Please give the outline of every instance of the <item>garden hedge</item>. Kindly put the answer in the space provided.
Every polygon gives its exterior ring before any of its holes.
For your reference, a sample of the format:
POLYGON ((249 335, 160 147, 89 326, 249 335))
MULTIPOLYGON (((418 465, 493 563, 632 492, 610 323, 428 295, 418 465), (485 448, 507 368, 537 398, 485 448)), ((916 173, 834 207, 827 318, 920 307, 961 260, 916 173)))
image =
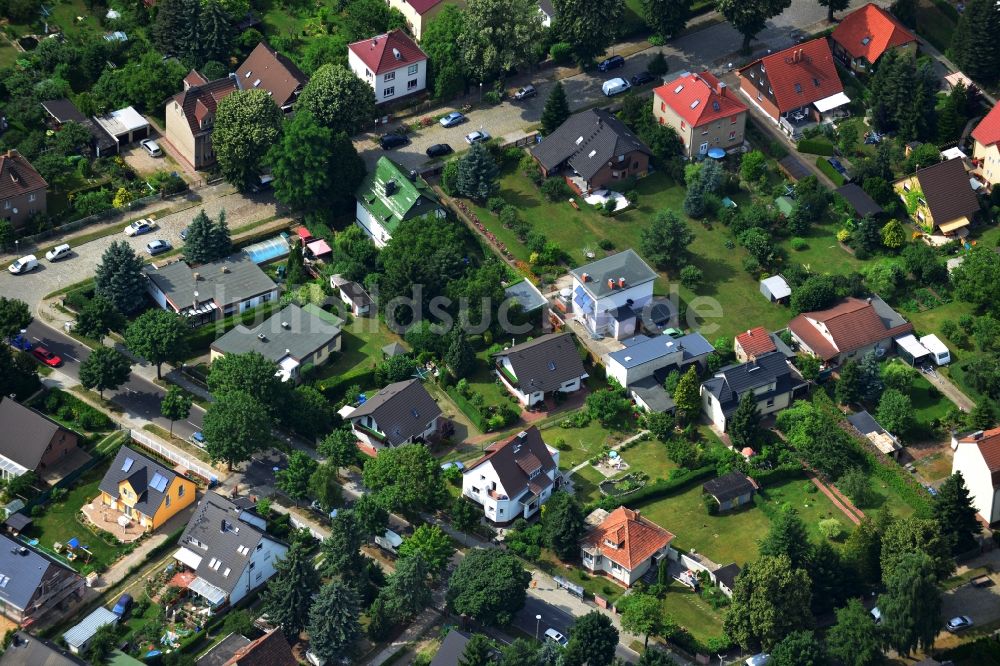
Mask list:
POLYGON ((845 184, 846 180, 827 160, 825 157, 818 157, 816 162, 817 167, 835 183, 838 187, 845 184))
MULTIPOLYGON (((627 496, 629 505, 634 507, 646 502, 650 502, 675 493, 683 487, 714 475, 716 471, 716 465, 709 465, 694 469, 678 470, 670 479, 661 479, 647 485, 638 491, 627 496)), ((606 497, 587 509, 600 508, 611 511, 623 504, 619 497, 606 497)))
POLYGON ((797 150, 800 152, 823 156, 830 156, 834 155, 834 148, 832 144, 825 140, 821 139, 801 139, 797 145, 797 150))

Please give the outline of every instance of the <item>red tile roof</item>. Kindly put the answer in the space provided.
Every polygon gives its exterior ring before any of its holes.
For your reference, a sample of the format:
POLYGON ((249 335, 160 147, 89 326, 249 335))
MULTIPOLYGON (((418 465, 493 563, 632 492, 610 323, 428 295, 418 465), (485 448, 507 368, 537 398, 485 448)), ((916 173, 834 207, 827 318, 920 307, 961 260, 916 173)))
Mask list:
POLYGON ((984 146, 989 146, 1000 142, 1000 104, 993 107, 990 111, 980 122, 971 133, 973 139, 984 146))
POLYGON ((720 81, 708 71, 699 74, 685 73, 668 84, 657 87, 654 91, 654 104, 657 100, 664 102, 691 126, 695 127, 722 118, 745 112, 748 108, 724 87, 719 89, 720 81))
POLYGON ((205 80, 200 74, 192 70, 185 78, 186 89, 174 96, 173 100, 181 106, 193 134, 197 134, 202 131, 201 122, 207 115, 215 113, 218 103, 227 96, 237 90, 237 84, 234 78, 226 77, 202 84, 192 83, 198 80, 205 80))
POLYGON ((874 64, 887 50, 916 40, 915 36, 893 16, 889 12, 874 4, 869 3, 843 18, 831 35, 832 39, 841 45, 854 58, 864 58, 874 64))
POLYGON ((281 629, 275 629, 240 649, 226 662, 223 666, 298 666, 298 662, 293 655, 290 647, 281 629))
POLYGON ((909 321, 889 329, 872 304, 864 300, 852 297, 827 310, 802 313, 789 322, 789 329, 810 348, 813 352, 824 360, 829 360, 841 353, 849 353, 888 338, 912 331, 913 327, 909 321), (826 328, 829 337, 826 337, 811 319, 826 328))
POLYGON ((598 548, 604 556, 631 571, 671 542, 675 535, 643 517, 638 512, 620 507, 609 514, 607 518, 584 539, 584 544, 598 548), (617 547, 608 545, 607 541, 618 545, 617 547))
POLYGON ((771 87, 780 112, 784 112, 801 107, 844 91, 826 38, 818 38, 810 41, 764 57, 738 70, 742 76, 751 71, 763 71, 771 87))
POLYGON ((444 0, 403 0, 408 4, 419 14, 422 15, 442 2, 444 0))
POLYGON ((416 62, 425 61, 427 57, 414 41, 401 30, 397 29, 385 34, 351 43, 348 48, 376 75, 395 70, 399 68, 416 62), (394 52, 400 53, 398 59, 394 52))
POLYGON ((47 183, 38 173, 27 159, 15 150, 8 150, 7 152, 0 154, 0 199, 7 199, 43 189, 47 187, 47 183))
POLYGON ((757 327, 740 334, 736 337, 736 341, 747 355, 753 357, 777 350, 776 346, 765 327, 757 327))
POLYGON ((977 444, 988 470, 991 472, 994 487, 1000 487, 1000 428, 993 428, 995 429, 984 431, 977 439, 973 434, 960 439, 958 443, 973 443, 977 444))

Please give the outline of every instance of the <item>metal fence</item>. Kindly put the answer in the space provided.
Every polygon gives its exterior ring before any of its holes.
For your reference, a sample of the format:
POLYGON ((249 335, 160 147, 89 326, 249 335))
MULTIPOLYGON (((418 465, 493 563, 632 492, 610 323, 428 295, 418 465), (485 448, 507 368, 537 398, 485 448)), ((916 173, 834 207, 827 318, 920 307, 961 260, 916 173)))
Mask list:
POLYGON ((218 478, 215 470, 194 458, 181 453, 176 449, 165 445, 156 438, 143 431, 132 429, 130 435, 133 441, 170 461, 182 466, 186 469, 211 483, 217 482, 218 478))

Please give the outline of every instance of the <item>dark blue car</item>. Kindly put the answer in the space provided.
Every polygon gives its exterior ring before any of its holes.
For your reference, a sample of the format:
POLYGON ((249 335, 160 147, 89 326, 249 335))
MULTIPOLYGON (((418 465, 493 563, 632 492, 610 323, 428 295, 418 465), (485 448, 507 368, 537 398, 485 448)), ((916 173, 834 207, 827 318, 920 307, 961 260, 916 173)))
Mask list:
POLYGON ((9 341, 10 345, 16 349, 26 352, 31 351, 32 347, 31 343, 23 333, 19 333, 10 338, 9 341))
POLYGON ((133 601, 132 596, 128 594, 122 594, 112 611, 118 618, 122 618, 130 611, 133 601))

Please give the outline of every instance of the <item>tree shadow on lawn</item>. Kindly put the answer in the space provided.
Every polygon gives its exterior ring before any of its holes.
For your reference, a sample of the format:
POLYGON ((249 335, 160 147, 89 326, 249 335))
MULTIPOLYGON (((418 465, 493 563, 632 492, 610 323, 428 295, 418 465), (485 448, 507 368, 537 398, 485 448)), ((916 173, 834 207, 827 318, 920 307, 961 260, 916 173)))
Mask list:
POLYGON ((723 260, 699 255, 691 263, 701 269, 703 274, 703 280, 694 291, 695 296, 713 295, 719 292, 719 287, 722 283, 727 282, 736 276, 737 272, 730 264, 723 260))

